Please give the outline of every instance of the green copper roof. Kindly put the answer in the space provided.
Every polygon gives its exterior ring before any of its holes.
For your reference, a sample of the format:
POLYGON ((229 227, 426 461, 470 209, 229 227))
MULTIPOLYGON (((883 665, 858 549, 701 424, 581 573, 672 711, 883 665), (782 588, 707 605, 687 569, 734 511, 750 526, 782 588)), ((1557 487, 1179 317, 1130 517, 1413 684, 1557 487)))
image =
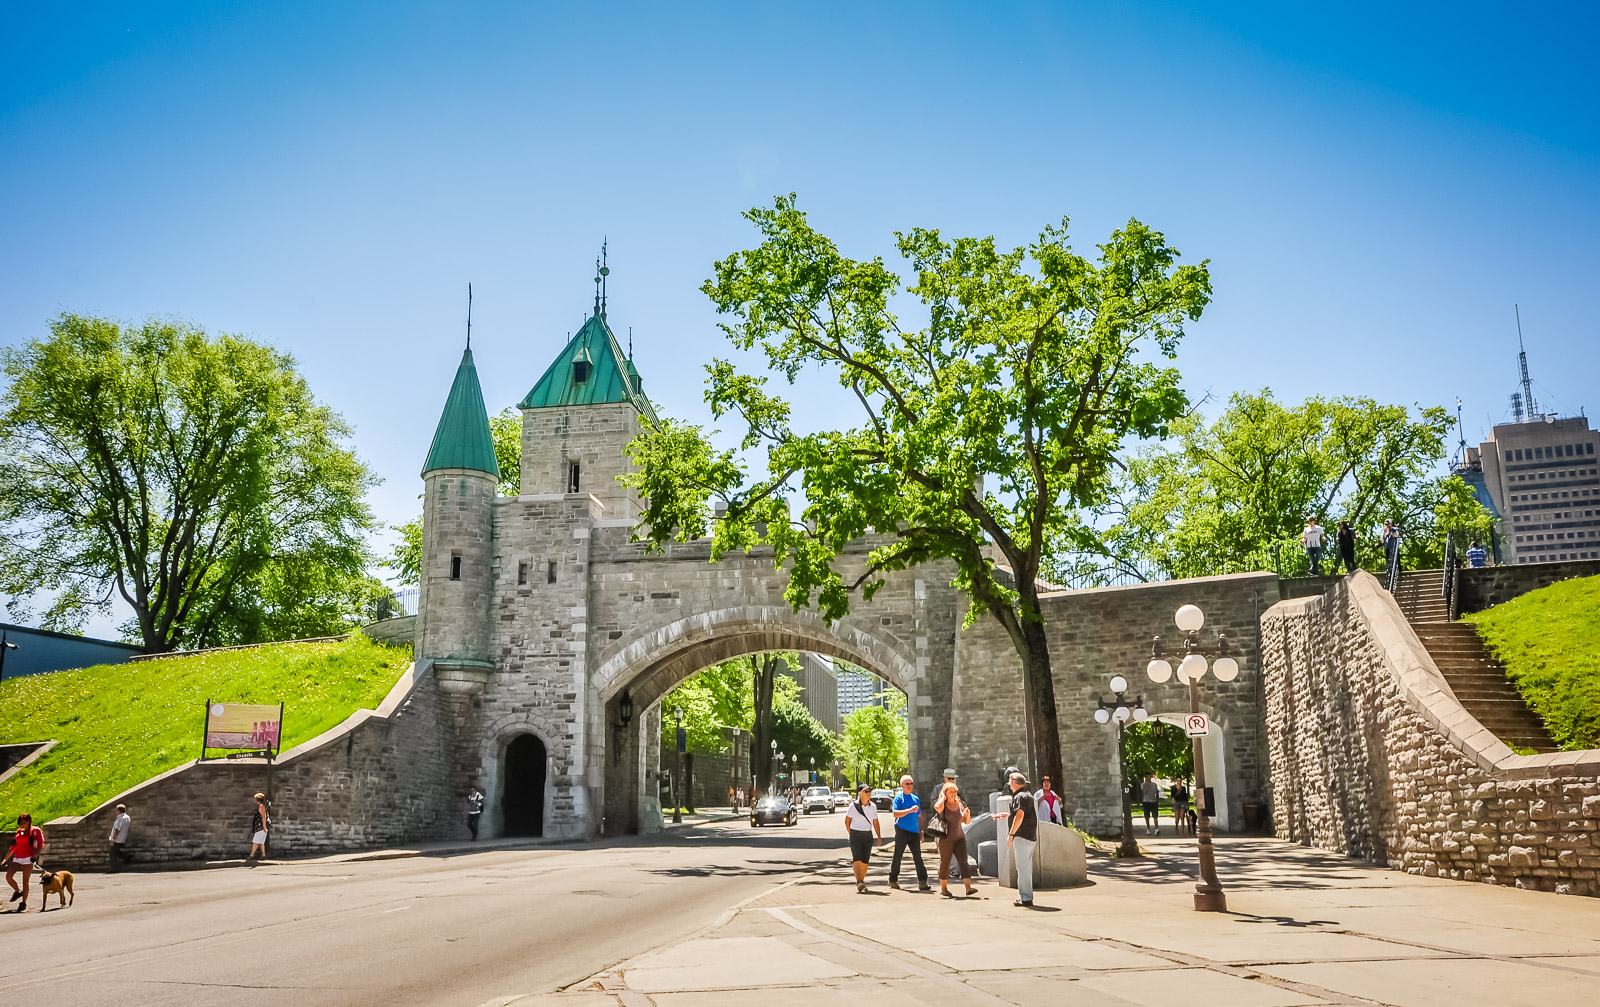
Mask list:
POLYGON ((433 439, 422 473, 449 468, 474 470, 500 476, 485 405, 471 352, 468 348, 463 355, 433 439))
POLYGON ((601 313, 590 317, 564 348, 519 406, 523 409, 563 406, 616 403, 631 403, 643 414, 653 421, 656 417, 652 406, 642 391, 642 384, 631 360, 627 359, 601 313), (583 379, 579 382, 576 363, 585 363, 583 379))

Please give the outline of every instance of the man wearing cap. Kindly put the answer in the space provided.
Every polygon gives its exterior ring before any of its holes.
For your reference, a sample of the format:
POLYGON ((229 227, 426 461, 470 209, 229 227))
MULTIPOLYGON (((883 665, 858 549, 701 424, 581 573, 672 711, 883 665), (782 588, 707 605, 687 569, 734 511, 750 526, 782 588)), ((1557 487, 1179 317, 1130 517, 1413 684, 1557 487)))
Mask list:
POLYGON ((1011 798, 1008 843, 1011 849, 1017 878, 1018 899, 1014 905, 1027 908, 1033 908, 1032 860, 1037 837, 1037 818, 1033 796, 1028 790, 1026 777, 1019 771, 1010 775, 1011 798))
POLYGON ((894 796, 892 803, 892 811, 895 819, 894 848, 891 862, 889 886, 893 889, 899 889, 898 878, 904 850, 909 847, 917 876, 919 891, 930 891, 926 867, 921 854, 920 801, 914 790, 914 779, 909 775, 903 775, 900 781, 902 791, 894 796))

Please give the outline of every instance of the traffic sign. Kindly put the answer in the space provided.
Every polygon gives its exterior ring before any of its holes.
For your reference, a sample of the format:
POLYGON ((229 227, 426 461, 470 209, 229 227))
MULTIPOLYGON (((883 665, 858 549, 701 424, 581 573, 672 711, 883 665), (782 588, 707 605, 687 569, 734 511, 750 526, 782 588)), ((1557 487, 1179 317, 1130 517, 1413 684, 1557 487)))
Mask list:
POLYGON ((1204 737, 1209 735, 1209 724, 1206 715, 1199 713, 1192 713, 1185 716, 1186 733, 1190 737, 1204 737))

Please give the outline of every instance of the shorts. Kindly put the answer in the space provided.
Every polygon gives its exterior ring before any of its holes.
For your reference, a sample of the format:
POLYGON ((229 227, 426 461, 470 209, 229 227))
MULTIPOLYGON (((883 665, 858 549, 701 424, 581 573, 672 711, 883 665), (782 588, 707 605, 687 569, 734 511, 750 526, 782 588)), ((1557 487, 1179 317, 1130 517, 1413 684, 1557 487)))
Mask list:
POLYGON ((268 834, 265 830, 258 830, 253 834, 251 842, 255 845, 262 845, 267 842, 268 834))
POLYGON ((29 867, 33 865, 33 857, 13 857, 12 861, 13 865, 20 867, 29 867))
POLYGON ((869 862, 871 851, 874 845, 874 834, 868 831, 852 829, 849 835, 852 858, 853 862, 865 863, 869 862))

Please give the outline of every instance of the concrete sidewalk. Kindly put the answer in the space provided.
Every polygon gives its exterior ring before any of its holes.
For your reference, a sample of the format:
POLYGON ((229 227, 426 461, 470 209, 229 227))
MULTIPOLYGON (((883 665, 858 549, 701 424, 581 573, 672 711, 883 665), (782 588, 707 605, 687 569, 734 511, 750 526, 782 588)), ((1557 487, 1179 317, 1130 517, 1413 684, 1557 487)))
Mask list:
POLYGON ((868 895, 856 895, 846 865, 790 883, 733 910, 709 930, 623 963, 558 993, 495 999, 495 1007, 797 1004, 838 1003, 899 1005, 983 1004, 1171 1005, 1227 1003, 1232 1007, 1367 1004, 1509 1007, 1600 1003, 1600 901, 1419 877, 1373 868, 1336 855, 1268 839, 1220 839, 1219 873, 1228 892, 1229 914, 1202 914, 1192 911, 1193 841, 1145 840, 1150 857, 1131 861, 1091 860, 1091 884, 1070 890, 1038 892, 1035 911, 1013 907, 1014 892, 983 879, 977 898, 953 899, 885 888, 887 858, 876 854, 868 895))

